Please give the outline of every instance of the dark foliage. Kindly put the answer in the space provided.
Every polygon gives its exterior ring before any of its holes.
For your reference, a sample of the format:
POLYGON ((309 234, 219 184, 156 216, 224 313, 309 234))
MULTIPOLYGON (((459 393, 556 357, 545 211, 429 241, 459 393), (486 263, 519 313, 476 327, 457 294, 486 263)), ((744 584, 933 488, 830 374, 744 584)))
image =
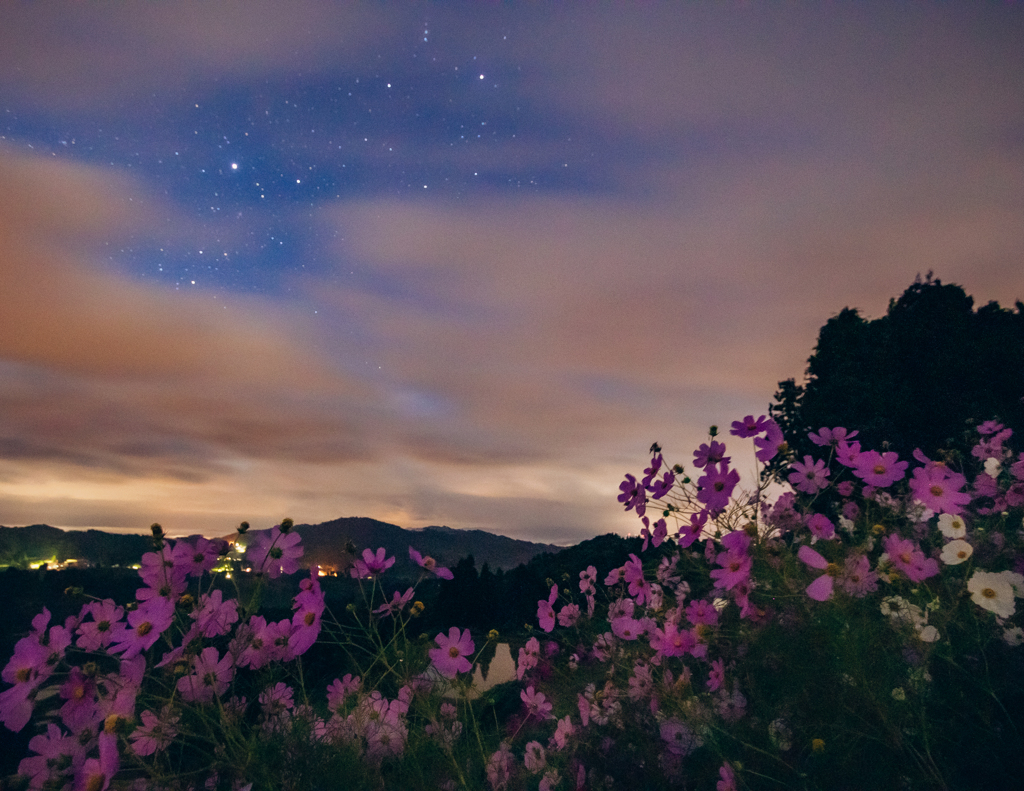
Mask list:
POLYGON ((919 279, 896 300, 891 300, 886 316, 873 320, 863 319, 856 309, 846 308, 823 325, 802 386, 792 379, 781 382, 769 412, 778 423, 797 458, 821 453, 807 438, 807 433, 825 427, 843 426, 860 431, 858 439, 864 448, 895 450, 906 458, 917 447, 932 457, 944 446, 967 452, 974 420, 997 419, 1018 433, 1024 430, 1024 304, 1018 301, 1012 311, 993 302, 973 311, 973 300, 959 285, 946 285, 929 274, 926 280, 919 279))

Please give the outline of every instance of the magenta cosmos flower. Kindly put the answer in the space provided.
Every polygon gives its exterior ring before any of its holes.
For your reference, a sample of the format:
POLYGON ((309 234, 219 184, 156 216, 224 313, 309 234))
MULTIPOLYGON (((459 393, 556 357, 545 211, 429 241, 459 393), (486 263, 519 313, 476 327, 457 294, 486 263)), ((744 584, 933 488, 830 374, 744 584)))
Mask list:
POLYGON ((876 451, 872 450, 858 454, 856 458, 853 473, 868 485, 883 488, 887 487, 904 478, 908 466, 908 462, 898 460, 898 454, 894 452, 886 452, 881 454, 876 451))
POLYGON ((829 564, 827 560, 819 553, 806 545, 802 545, 798 552, 798 558, 803 562, 813 568, 825 571, 825 573, 816 578, 806 589, 808 596, 817 601, 825 601, 833 595, 834 574, 838 573, 837 567, 829 564))
POLYGON ((282 533, 280 526, 275 526, 269 531, 262 531, 255 534, 246 550, 245 556, 255 572, 265 572, 272 579, 278 578, 282 573, 291 574, 299 569, 299 560, 303 554, 300 535, 294 532, 282 533))
POLYGON ((733 421, 731 425, 730 434, 743 438, 753 437, 765 431, 769 422, 767 416, 763 415, 759 417, 755 420, 752 414, 744 417, 741 421, 733 421))
POLYGON ((960 491, 966 483, 965 476, 950 470, 942 464, 930 463, 925 466, 914 470, 910 485, 914 498, 936 513, 960 514, 962 507, 970 502, 970 495, 960 491))
POLYGON ((805 455, 803 462, 796 462, 790 467, 793 471, 788 477, 789 482, 799 491, 810 495, 814 495, 828 484, 829 471, 824 461, 820 460, 815 460, 809 455, 805 455))
POLYGON ((697 499, 706 505, 710 511, 714 512, 723 510, 728 506, 729 498, 739 481, 738 471, 730 470, 727 463, 723 462, 719 465, 709 464, 705 468, 705 474, 698 479, 698 488, 697 499))
POLYGON ((764 437, 755 437, 754 443, 758 450, 755 455, 758 460, 762 462, 767 462, 776 456, 779 452, 783 451, 787 444, 781 430, 775 421, 769 420, 767 423, 767 429, 764 437))
POLYGON ((859 432, 855 430, 850 432, 844 427, 837 427, 830 429, 826 427, 821 427, 817 433, 813 432, 809 432, 807 436, 814 444, 824 447, 835 446, 856 436, 859 432))
POLYGON ((475 644, 471 638, 469 630, 461 631, 456 627, 452 627, 447 636, 440 632, 435 639, 438 648, 430 649, 428 653, 434 666, 441 675, 451 679, 456 677, 458 673, 470 672, 472 666, 468 658, 475 651, 475 644))
POLYGON ((903 539, 897 535, 889 534, 883 540, 883 546, 891 562, 895 568, 903 573, 914 583, 939 574, 939 563, 933 558, 927 558, 914 542, 908 539, 903 539))
POLYGON ((381 547, 374 553, 368 548, 363 550, 362 559, 356 559, 353 568, 349 571, 352 577, 358 579, 378 576, 391 567, 396 562, 394 557, 386 557, 386 549, 381 547))
POLYGON ((447 568, 438 566, 435 560, 430 556, 425 557, 410 546, 409 551, 410 558, 419 566, 441 578, 448 580, 453 580, 453 573, 447 568))

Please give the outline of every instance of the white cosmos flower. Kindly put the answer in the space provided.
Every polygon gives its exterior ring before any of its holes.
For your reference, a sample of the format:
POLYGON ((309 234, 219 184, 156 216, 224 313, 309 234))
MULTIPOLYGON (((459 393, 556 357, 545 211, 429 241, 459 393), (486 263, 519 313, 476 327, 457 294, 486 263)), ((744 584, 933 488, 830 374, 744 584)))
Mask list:
POLYGON ((990 457, 984 460, 984 467, 985 473, 994 478, 998 476, 1002 468, 1002 465, 999 459, 990 457))
POLYGON ((1000 574, 1012 587, 1016 597, 1020 598, 1024 597, 1024 575, 1011 571, 1007 570, 1000 573, 1000 574))
POLYGON ((1020 627, 1011 627, 1004 630, 1003 634, 1003 638, 1006 643, 1012 647, 1019 646, 1024 643, 1024 630, 1020 627))
POLYGON ((962 539, 955 539, 945 545, 940 556, 940 560, 947 565, 957 565, 967 560, 973 553, 973 547, 966 541, 962 539))
POLYGON ((945 537, 951 539, 961 539, 965 537, 966 533, 966 525, 961 516, 947 513, 942 513, 938 519, 938 528, 945 537))
POLYGON ((999 617, 1008 618, 1015 613, 1014 591, 1013 586, 1003 573, 976 571, 968 582, 967 586, 972 595, 972 600, 979 606, 994 613, 999 617))

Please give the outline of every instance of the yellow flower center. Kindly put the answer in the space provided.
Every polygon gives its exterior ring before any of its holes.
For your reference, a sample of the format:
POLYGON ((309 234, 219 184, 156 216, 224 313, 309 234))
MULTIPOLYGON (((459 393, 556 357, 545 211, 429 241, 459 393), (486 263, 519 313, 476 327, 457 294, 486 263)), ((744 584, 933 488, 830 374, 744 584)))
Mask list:
POLYGON ((997 597, 997 593, 991 588, 984 588, 981 592, 982 596, 987 599, 993 599, 997 597))
POLYGON ((932 495, 936 497, 943 495, 943 488, 937 485, 933 485, 929 490, 932 495))
POLYGON ((460 652, 458 648, 452 645, 449 650, 449 654, 451 658, 456 658, 460 656, 460 652))

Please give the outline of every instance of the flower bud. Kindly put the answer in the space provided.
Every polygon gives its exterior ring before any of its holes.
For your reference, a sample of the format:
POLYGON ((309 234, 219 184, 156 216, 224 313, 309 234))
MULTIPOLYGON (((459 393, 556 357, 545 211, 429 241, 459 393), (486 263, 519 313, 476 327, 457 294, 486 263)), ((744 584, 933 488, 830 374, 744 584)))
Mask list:
POLYGON ((280 529, 282 534, 286 534, 292 529, 294 525, 294 521, 290 518, 286 518, 281 520, 280 529))
POLYGON ((246 521, 242 521, 237 530, 240 535, 245 534, 249 530, 250 524, 246 521))
POLYGON ((488 633, 487 637, 488 641, 496 641, 499 637, 499 632, 495 629, 491 629, 488 633))
POLYGON ((153 537, 158 540, 162 539, 164 537, 164 533, 162 527, 159 523, 153 523, 150 528, 152 533, 153 537))

